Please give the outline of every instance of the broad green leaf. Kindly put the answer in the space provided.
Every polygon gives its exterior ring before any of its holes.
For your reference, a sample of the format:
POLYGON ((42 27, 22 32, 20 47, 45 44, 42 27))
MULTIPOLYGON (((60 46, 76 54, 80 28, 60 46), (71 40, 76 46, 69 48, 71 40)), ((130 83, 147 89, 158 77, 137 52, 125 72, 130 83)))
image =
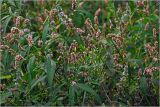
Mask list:
POLYGON ((39 79, 34 82, 31 86, 31 90, 40 82, 42 81, 47 77, 45 76, 41 76, 39 79))
POLYGON ((4 32, 5 34, 9 23, 12 18, 12 16, 8 16, 4 22, 3 24, 4 26, 4 32))
POLYGON ((42 77, 38 77, 40 78, 36 80, 36 79, 32 82, 31 86, 28 92, 30 92, 39 82, 44 81, 44 79, 47 77, 45 76, 40 76, 42 77))
POLYGON ((31 82, 32 79, 32 73, 35 66, 34 67, 35 60, 35 56, 34 56, 30 58, 29 61, 28 66, 27 64, 27 69, 29 73, 29 78, 31 82))
POLYGON ((101 100, 98 94, 91 88, 87 85, 85 84, 77 83, 76 86, 85 91, 95 96, 96 100, 100 103, 101 103, 101 100))
POLYGON ((49 86, 51 88, 53 84, 53 78, 55 73, 56 67, 56 63, 52 60, 51 59, 49 55, 48 54, 46 59, 45 66, 45 70, 47 74, 48 87, 49 86))

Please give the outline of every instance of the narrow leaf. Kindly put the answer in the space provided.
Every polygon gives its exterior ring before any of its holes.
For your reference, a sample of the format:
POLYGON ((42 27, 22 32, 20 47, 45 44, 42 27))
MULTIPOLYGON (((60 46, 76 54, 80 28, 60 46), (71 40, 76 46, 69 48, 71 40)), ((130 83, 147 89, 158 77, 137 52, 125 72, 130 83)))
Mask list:
POLYGON ((0 77, 0 81, 2 79, 9 79, 13 76, 9 75, 1 75, 0 77))
POLYGON ((46 40, 49 27, 49 24, 48 17, 47 17, 44 23, 44 28, 42 34, 42 39, 44 43, 46 40))

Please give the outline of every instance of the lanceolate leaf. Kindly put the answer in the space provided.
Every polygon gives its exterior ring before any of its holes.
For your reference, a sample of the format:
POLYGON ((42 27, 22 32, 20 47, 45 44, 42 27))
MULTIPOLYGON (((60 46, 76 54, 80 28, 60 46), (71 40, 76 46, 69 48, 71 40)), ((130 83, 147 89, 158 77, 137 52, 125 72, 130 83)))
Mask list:
POLYGON ((29 89, 27 91, 28 94, 39 82, 44 81, 44 78, 45 80, 46 76, 40 76, 39 79, 36 80, 36 79, 32 81, 31 87, 29 87, 29 89))
POLYGON ((35 60, 35 56, 34 56, 32 57, 31 57, 27 66, 27 69, 29 73, 29 78, 31 82, 32 79, 32 73, 35 66, 34 67, 35 60))
POLYGON ((8 16, 4 22, 3 24, 4 26, 4 32, 5 34, 8 26, 8 25, 12 18, 12 16, 8 16))
POLYGON ((45 42, 47 37, 47 35, 49 28, 49 22, 48 17, 47 17, 44 23, 44 28, 42 34, 42 38, 43 42, 45 42))
POLYGON ((74 86, 70 86, 69 91, 69 103, 72 107, 74 105, 75 101, 74 102, 75 96, 75 87, 74 86))
POLYGON ((85 91, 95 96, 96 100, 100 103, 101 103, 101 100, 99 96, 92 88, 85 84, 77 83, 77 85, 76 86, 85 91))
POLYGON ((45 66, 45 69, 47 74, 47 78, 49 89, 52 87, 53 83, 53 78, 55 73, 56 67, 56 63, 52 60, 51 59, 49 55, 47 55, 45 66))
POLYGON ((146 77, 142 77, 140 80, 140 88, 142 92, 142 93, 146 95, 147 93, 147 88, 148 90, 147 84, 146 77))

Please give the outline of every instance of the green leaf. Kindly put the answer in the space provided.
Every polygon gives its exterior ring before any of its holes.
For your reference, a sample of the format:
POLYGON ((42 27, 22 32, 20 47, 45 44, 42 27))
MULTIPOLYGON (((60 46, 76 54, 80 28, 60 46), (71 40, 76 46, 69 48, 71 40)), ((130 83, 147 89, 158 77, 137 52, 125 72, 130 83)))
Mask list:
POLYGON ((91 88, 87 85, 85 84, 77 83, 76 86, 85 91, 93 95, 93 97, 94 95, 96 99, 100 104, 101 102, 101 100, 98 94, 91 88))
POLYGON ((111 75, 115 73, 114 64, 114 62, 112 54, 113 52, 112 53, 112 48, 109 47, 106 53, 105 62, 104 63, 104 67, 106 70, 109 76, 110 75, 111 75))
POLYGON ((35 60, 35 56, 34 56, 30 58, 29 61, 28 66, 27 64, 27 69, 29 73, 29 78, 31 82, 32 79, 32 75, 33 69, 36 67, 34 66, 35 60))
POLYGON ((2 104, 6 102, 7 100, 6 99, 13 94, 11 92, 3 93, 2 91, 1 95, 0 104, 2 104))
POLYGON ((147 88, 148 90, 146 77, 142 77, 140 80, 140 88, 143 94, 146 95, 147 93, 147 88))
POLYGON ((0 79, 10 79, 11 77, 11 75, 0 75, 0 79))
POLYGON ((47 58, 45 64, 45 70, 47 74, 47 77, 48 85, 50 88, 49 89, 52 87, 54 74, 55 74, 56 67, 56 63, 52 60, 51 59, 49 55, 47 55, 47 58))
POLYGON ((4 22, 3 24, 4 26, 4 32, 5 34, 9 23, 12 18, 12 16, 8 16, 4 22))
POLYGON ((45 76, 41 76, 39 79, 34 82, 31 86, 31 90, 40 82, 42 81, 47 77, 45 76))
POLYGON ((69 100, 70 106, 73 106, 75 102, 74 100, 75 96, 75 87, 74 86, 70 86, 69 91, 69 100))
POLYGON ((45 42, 47 37, 47 35, 49 28, 49 21, 48 17, 47 17, 44 23, 44 28, 42 34, 42 38, 43 42, 45 42))
POLYGON ((15 6, 14 0, 8 0, 9 4, 13 6, 15 6))
POLYGON ((93 19, 93 15, 89 12, 85 10, 77 10, 76 12, 82 15, 82 18, 84 18, 84 16, 88 17, 92 20, 93 19), (84 14, 84 15, 83 16, 83 14, 84 14))
POLYGON ((2 6, 2 4, 3 0, 0 0, 0 6, 2 6))
POLYGON ((9 13, 10 15, 14 15, 14 13, 12 11, 11 7, 9 7, 9 13))
POLYGON ((3 17, 0 19, 1 22, 10 16, 11 15, 7 15, 3 17))
POLYGON ((31 86, 27 92, 28 94, 39 82, 44 81, 44 78, 45 80, 46 76, 40 76, 39 79, 34 79, 36 80, 32 81, 31 86))

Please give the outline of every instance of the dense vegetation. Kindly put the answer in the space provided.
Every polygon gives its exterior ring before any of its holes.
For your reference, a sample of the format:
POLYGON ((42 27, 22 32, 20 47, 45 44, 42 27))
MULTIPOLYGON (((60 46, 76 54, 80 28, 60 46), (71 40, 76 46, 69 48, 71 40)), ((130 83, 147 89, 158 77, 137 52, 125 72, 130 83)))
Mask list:
POLYGON ((1 97, 0 104, 3 106, 19 106, 17 105, 26 106, 33 105, 38 106, 42 105, 51 106, 75 106, 73 105, 82 106, 95 106, 124 106, 122 105, 130 106, 159 106, 159 75, 160 67, 159 62, 160 58, 159 51, 159 43, 160 39, 159 34, 159 1, 145 0, 147 1, 135 1, 93 0, 11 0, 0 0, 1 10, 1 21, 0 30, 1 32, 0 47, 1 56, 0 54, 0 81, 1 79, 0 88, 1 97))

